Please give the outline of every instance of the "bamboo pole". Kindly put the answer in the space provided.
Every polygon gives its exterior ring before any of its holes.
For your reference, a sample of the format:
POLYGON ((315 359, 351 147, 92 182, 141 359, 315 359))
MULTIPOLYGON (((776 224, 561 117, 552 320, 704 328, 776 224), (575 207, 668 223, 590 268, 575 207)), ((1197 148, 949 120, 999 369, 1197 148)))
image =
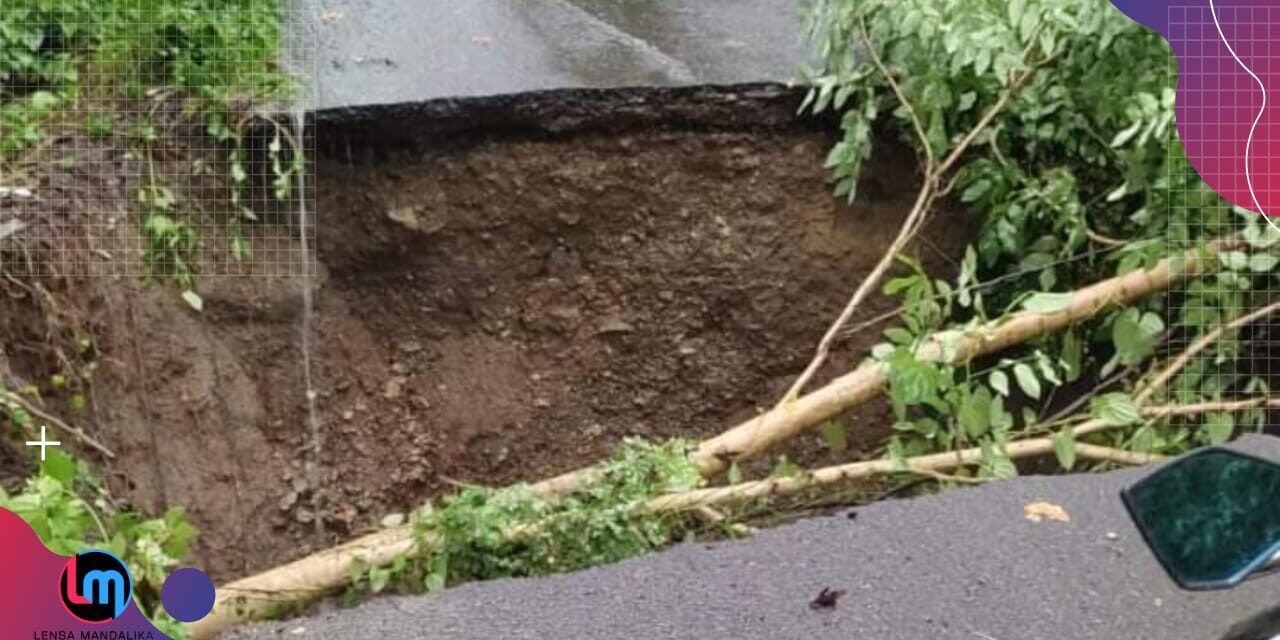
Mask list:
MULTIPOLYGON (((192 637, 200 640, 247 621, 269 618, 287 607, 295 607, 345 586, 354 565, 381 566, 414 549, 415 543, 412 527, 404 525, 364 537, 220 587, 212 614, 190 626, 192 637)), ((921 359, 959 363, 1018 344, 1031 338, 1052 333, 1089 318, 1106 309, 1127 303, 1166 289, 1175 282, 1194 276, 1232 241, 1226 239, 1160 262, 1148 270, 1135 270, 1076 291, 1065 308, 1052 312, 1022 311, 973 329, 944 331, 931 337, 916 353, 921 359)), ((704 476, 710 477, 726 468, 730 462, 755 456, 882 393, 887 383, 887 374, 879 363, 868 362, 817 390, 753 418, 701 443, 690 455, 704 476)), ((543 496, 554 497, 578 490, 596 475, 595 468, 589 467, 539 482, 531 487, 543 496)), ((871 474, 892 472, 890 461, 859 462, 855 473, 842 467, 816 472, 818 478, 849 473, 871 474)), ((735 495, 740 492, 762 491, 768 486, 789 487, 800 481, 783 479, 754 483, 757 489, 720 488, 700 490, 735 495)), ((1037 440, 1008 445, 1033 451, 1046 445, 1037 440)), ((928 469, 948 467, 942 457, 935 457, 928 460, 928 469)), ((955 453, 937 454, 962 465, 972 463, 955 453)))

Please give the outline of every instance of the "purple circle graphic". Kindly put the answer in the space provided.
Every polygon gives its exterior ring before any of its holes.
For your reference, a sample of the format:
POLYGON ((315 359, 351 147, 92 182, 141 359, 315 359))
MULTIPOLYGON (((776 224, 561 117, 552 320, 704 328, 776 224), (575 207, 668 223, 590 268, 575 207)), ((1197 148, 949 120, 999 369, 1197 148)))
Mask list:
POLYGON ((175 619, 181 622, 194 622, 207 616, 214 606, 215 590, 212 580, 203 572, 194 568, 182 568, 174 572, 165 580, 161 593, 161 601, 166 612, 175 619))

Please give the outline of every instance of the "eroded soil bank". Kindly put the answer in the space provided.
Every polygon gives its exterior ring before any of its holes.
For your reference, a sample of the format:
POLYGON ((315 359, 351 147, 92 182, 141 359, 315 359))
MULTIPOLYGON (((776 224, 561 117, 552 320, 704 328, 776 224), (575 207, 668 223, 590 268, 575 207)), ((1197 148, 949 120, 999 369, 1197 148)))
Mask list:
MULTIPOLYGON (((316 306, 313 361, 324 444, 319 514, 302 466, 309 442, 300 361, 301 281, 260 277, 202 279, 205 312, 195 314, 171 291, 124 277, 63 280, 49 285, 95 336, 100 362, 86 427, 116 450, 119 459, 102 463, 115 492, 140 506, 186 505, 201 531, 195 562, 223 579, 250 573, 364 531, 386 513, 410 508, 458 481, 498 484, 537 479, 597 460, 624 436, 695 438, 717 432, 774 402, 807 360, 824 329, 891 240, 914 197, 915 163, 909 154, 884 150, 872 160, 853 207, 832 197, 823 161, 835 135, 828 123, 796 120, 797 93, 770 87, 724 89, 563 93, 330 114, 318 117, 317 195, 319 275, 313 282, 316 306)), ((15 373, 35 380, 57 367, 38 346, 52 329, 34 297, 5 300, 0 326, 15 373)), ((943 272, 971 233, 962 213, 934 217, 914 252, 943 272)), ((844 418, 853 445, 846 458, 874 445, 888 428, 884 406, 870 406, 844 418)), ((827 374, 847 369, 878 339, 873 329, 842 346, 827 374)), ((828 461, 815 438, 795 445, 793 458, 828 461)), ((888 310, 889 302, 876 298, 855 322, 888 310)))

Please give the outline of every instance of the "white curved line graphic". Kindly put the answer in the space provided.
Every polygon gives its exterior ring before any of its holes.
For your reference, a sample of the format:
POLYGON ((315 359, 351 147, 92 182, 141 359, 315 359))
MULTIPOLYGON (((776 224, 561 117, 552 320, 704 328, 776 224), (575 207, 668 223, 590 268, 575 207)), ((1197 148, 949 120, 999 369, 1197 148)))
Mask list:
POLYGON ((1222 41, 1231 55, 1237 63, 1258 85, 1262 95, 1262 103, 1259 111, 1251 127, 1246 143, 1244 162, 1245 168, 1245 175, 1250 194, 1258 210, 1272 227, 1280 232, 1280 228, 1270 217, 1262 206, 1257 196, 1252 182, 1250 166, 1251 147, 1256 130, 1266 110, 1267 104, 1267 92, 1265 84, 1255 73, 1237 54, 1222 29, 1213 0, 1209 0, 1209 5, 1215 26, 1222 41))

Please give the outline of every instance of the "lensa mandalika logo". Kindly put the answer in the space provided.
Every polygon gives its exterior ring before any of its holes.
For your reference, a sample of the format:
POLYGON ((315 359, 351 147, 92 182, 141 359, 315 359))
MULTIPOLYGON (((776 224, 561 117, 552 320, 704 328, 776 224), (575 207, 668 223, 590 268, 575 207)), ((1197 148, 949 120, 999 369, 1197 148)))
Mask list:
POLYGON ((75 618, 85 623, 101 623, 116 619, 124 613, 132 596, 132 578, 125 564, 115 554, 100 550, 86 550, 70 558, 64 567, 59 580, 59 595, 66 610, 75 618))

